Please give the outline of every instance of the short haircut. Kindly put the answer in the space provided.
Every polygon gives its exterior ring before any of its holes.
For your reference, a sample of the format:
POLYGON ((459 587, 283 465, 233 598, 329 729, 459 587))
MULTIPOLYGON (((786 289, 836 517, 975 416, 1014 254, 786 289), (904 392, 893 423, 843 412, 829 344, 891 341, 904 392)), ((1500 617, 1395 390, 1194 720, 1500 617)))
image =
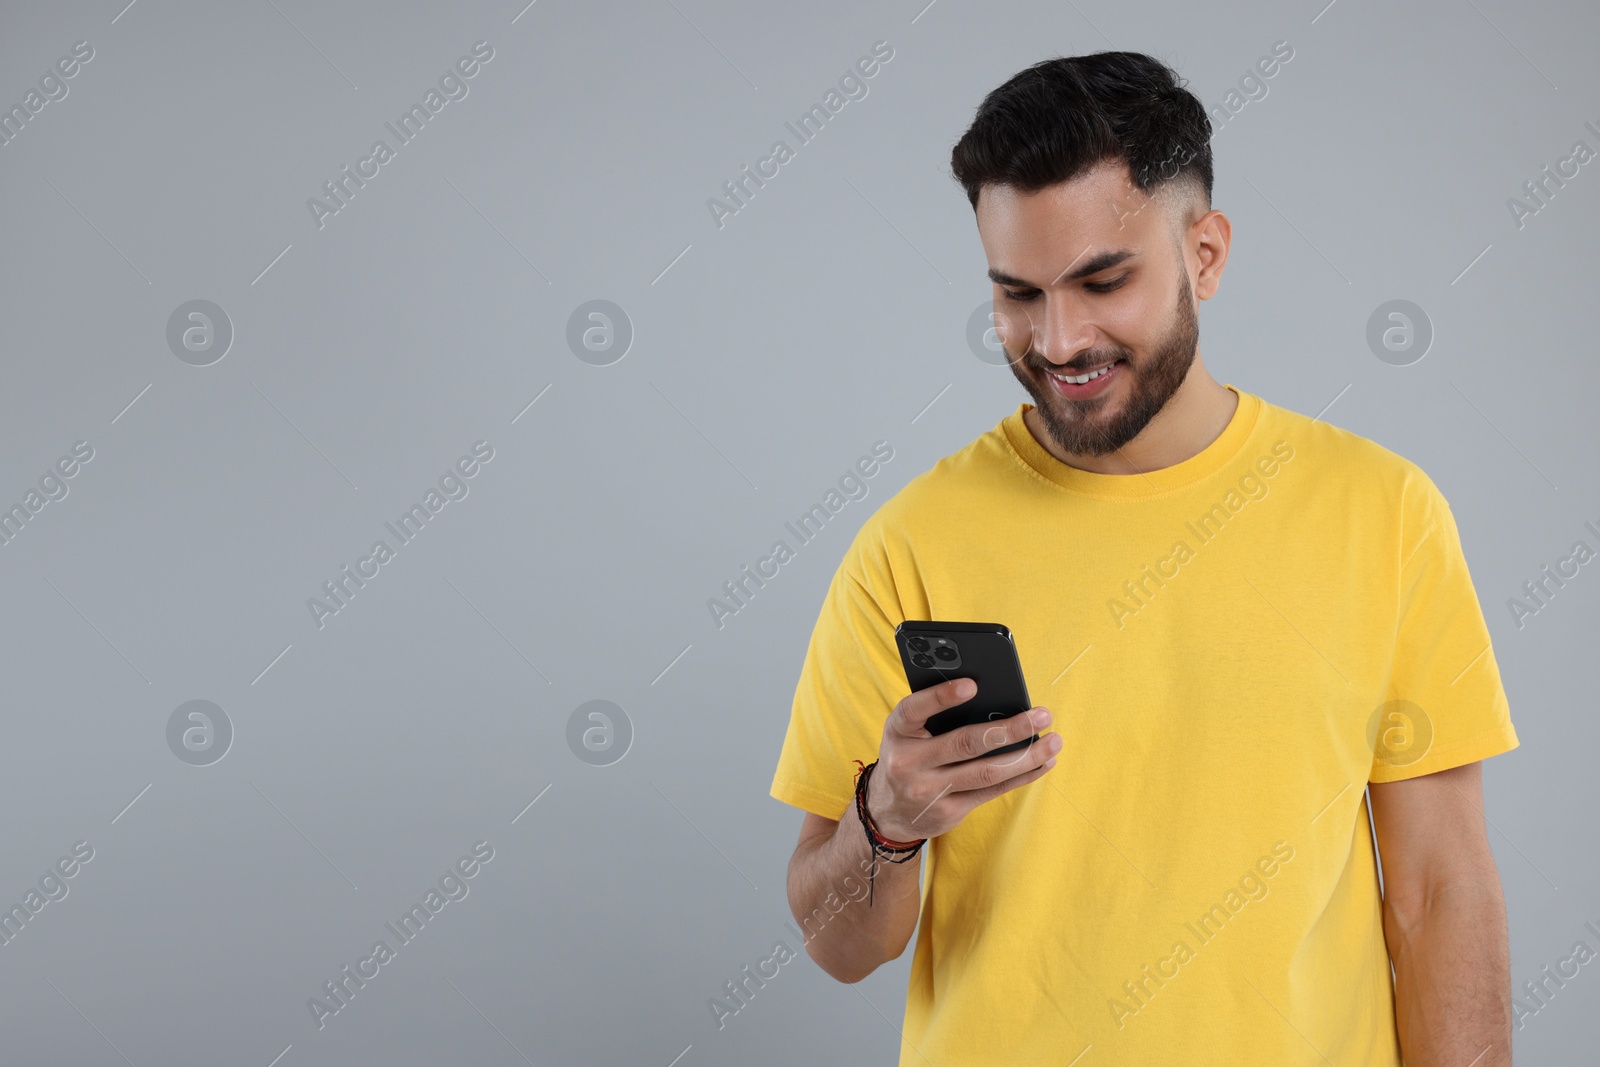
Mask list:
POLYGON ((1080 176, 1103 162, 1123 162, 1135 187, 1165 203, 1175 237, 1197 203, 1210 210, 1213 181, 1210 119, 1204 107, 1169 66, 1148 55, 1127 51, 1103 52, 1044 60, 1014 75, 983 98, 972 123, 951 151, 951 171, 976 211, 980 190, 986 183, 1007 186, 1027 195, 1080 176))

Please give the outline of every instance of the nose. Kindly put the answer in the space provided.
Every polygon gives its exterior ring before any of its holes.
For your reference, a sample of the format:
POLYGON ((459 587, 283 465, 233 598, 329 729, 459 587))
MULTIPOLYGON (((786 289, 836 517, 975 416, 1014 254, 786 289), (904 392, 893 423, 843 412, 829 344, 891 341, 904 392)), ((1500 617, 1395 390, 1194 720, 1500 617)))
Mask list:
POLYGON ((1016 305, 997 315, 997 324, 1001 329, 1006 349, 1018 360, 1031 349, 1048 362, 1059 365, 1068 363, 1076 354, 1092 348, 1096 342, 1095 328, 1081 301, 1072 294, 1065 292, 1047 293, 1041 299, 1022 306, 1016 305))

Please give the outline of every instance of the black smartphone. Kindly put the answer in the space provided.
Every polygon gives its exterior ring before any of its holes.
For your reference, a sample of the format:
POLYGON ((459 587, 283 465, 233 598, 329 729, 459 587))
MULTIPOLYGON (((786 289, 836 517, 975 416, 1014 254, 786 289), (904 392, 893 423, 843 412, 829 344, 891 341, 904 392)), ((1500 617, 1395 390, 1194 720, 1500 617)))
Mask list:
MULTIPOLYGON (((1001 720, 1032 709, 1012 634, 1006 626, 996 623, 916 621, 906 620, 896 628, 895 635, 910 688, 915 692, 954 678, 972 678, 978 687, 975 697, 937 713, 928 719, 925 727, 935 736, 966 725, 1001 720)), ((977 758, 984 758, 1025 748, 1040 739, 1038 734, 996 749, 977 758)))

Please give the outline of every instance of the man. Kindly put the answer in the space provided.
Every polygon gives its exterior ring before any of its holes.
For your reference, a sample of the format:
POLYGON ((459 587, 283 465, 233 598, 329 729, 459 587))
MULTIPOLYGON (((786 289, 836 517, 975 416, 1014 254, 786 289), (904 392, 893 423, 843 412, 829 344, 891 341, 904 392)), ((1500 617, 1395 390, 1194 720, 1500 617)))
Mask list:
POLYGON ((836 571, 810 641, 770 793, 807 813, 789 870, 788 897, 812 959, 837 980, 854 983, 901 953, 916 929, 900 1065, 1323 1064, 1351 1067, 1509 1066, 1509 957, 1503 896, 1484 830, 1479 761, 1518 744, 1451 507, 1421 468, 1368 440, 1212 379, 1198 352, 1196 303, 1217 293, 1232 231, 1211 206, 1210 120, 1168 67, 1134 52, 1043 61, 991 92, 952 153, 952 169, 971 199, 993 282, 996 331, 1031 402, 912 481, 865 522, 836 571), (1036 709, 1008 720, 930 735, 927 717, 971 698, 971 681, 950 681, 909 696, 892 631, 904 619, 1001 622, 1012 629, 1036 709), (882 838, 922 849, 873 861, 867 820, 882 838), (1049 725, 1038 742, 1011 754, 983 756, 1049 725))

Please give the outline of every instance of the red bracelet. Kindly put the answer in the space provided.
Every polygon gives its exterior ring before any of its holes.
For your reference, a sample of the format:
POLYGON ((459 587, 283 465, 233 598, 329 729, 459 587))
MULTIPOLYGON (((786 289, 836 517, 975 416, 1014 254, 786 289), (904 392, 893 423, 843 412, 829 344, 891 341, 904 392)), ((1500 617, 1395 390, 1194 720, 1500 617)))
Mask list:
POLYGON ((861 768, 858 772, 857 804, 860 815, 873 841, 877 844, 894 851, 911 850, 925 843, 926 838, 908 842, 895 841, 887 838, 878 831, 865 805, 865 779, 869 779, 871 768, 876 766, 876 760, 870 765, 864 765, 860 759, 853 760, 861 768))
POLYGON ((865 801, 866 788, 871 771, 878 761, 864 765, 858 758, 856 762, 860 768, 856 777, 855 803, 872 855, 872 863, 869 875, 869 908, 874 904, 877 862, 881 854, 890 863, 904 863, 914 858, 926 842, 926 838, 910 843, 895 842, 883 837, 872 823, 865 801))

